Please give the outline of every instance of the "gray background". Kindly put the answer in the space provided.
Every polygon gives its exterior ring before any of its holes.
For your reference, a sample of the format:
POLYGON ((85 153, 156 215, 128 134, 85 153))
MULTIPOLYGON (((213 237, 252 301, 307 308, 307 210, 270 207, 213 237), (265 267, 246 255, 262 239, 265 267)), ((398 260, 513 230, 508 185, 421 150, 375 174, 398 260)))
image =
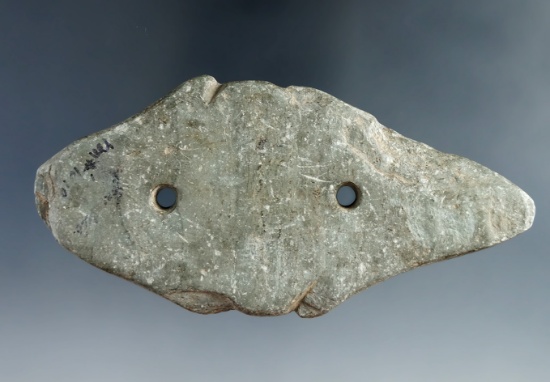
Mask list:
POLYGON ((171 381, 194 380, 257 381, 305 380, 328 381, 550 381, 549 228, 550 2, 544 0, 378 1, 12 1, 0 0, 0 172, 1 176, 0 261, 0 381, 171 381), (196 315, 132 284, 95 269, 60 247, 36 213, 32 189, 36 167, 72 141, 114 124, 139 111, 187 79, 210 73, 220 81, 264 79, 282 86, 300 85, 318 88, 375 115, 383 124, 440 150, 466 156, 506 176, 530 194, 538 206, 534 228, 501 245, 457 259, 420 268, 384 282, 356 296, 323 317, 307 320, 293 314, 275 318, 256 318, 233 312, 207 316, 196 315))

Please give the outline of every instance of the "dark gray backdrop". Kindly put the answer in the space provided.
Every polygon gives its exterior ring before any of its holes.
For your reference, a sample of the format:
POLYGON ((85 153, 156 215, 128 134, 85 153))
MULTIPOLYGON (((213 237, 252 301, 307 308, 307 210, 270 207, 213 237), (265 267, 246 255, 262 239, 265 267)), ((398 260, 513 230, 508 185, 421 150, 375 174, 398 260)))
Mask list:
POLYGON ((550 381, 550 290, 548 240, 550 109, 550 2, 541 0, 381 1, 14 1, 0 0, 0 125, 1 129, 0 308, 0 381, 257 381, 305 380, 332 381, 550 381), (534 228, 512 240, 484 251, 403 274, 363 292, 321 318, 306 320, 293 315, 275 318, 256 318, 233 312, 209 316, 195 315, 145 290, 89 266, 60 247, 34 210, 33 184, 36 167, 72 141, 116 123, 136 113, 184 81, 200 74, 211 74, 220 82, 249 79, 266 80, 282 86, 297 85, 316 87, 375 115, 383 124, 438 149, 471 158, 508 177, 532 196, 538 208, 534 228))

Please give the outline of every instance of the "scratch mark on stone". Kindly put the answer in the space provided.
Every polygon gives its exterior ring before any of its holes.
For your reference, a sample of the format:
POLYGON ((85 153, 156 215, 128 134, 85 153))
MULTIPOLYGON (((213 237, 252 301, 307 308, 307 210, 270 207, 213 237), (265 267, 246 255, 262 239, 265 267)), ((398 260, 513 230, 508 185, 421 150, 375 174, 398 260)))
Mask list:
POLYGON ((315 164, 317 165, 297 165, 298 168, 316 168, 325 167, 329 167, 330 165, 326 164, 328 165, 315 164))
POLYGON ((344 140, 344 144, 357 156, 363 159, 366 164, 368 164, 371 169, 377 173, 384 176, 396 179, 403 184, 410 185, 414 183, 400 176, 395 173, 387 173, 383 171, 377 167, 373 164, 371 158, 363 151, 359 148, 349 142, 349 136, 348 138, 349 131, 345 128, 343 136, 344 140))
POLYGON ((202 227, 197 223, 187 218, 185 218, 185 220, 192 224, 194 226, 199 229, 202 229, 202 227))
POLYGON ((319 182, 330 183, 330 181, 324 180, 311 176, 303 174, 299 174, 302 176, 308 179, 319 182))
POLYGON ((188 240, 184 239, 186 238, 181 235, 182 234, 177 233, 180 238, 186 243, 189 244, 188 240))

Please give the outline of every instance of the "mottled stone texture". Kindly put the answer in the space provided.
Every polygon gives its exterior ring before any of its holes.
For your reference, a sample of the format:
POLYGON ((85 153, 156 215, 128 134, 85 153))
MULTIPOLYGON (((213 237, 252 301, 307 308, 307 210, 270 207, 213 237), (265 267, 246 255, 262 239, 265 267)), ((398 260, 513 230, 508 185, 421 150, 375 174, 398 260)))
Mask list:
POLYGON ((140 285, 188 309, 204 314, 236 309, 252 315, 279 315, 294 311, 304 318, 322 315, 357 292, 404 271, 488 247, 519 234, 531 226, 535 211, 533 201, 519 188, 500 175, 468 159, 443 153, 382 126, 373 116, 320 91, 301 87, 280 88, 267 82, 249 81, 219 85, 213 77, 203 76, 188 81, 154 105, 118 125, 75 142, 39 167, 35 187, 37 209, 61 245, 91 264, 140 285), (155 192, 160 184, 177 188, 177 204, 171 209, 162 209, 156 204, 155 192), (351 208, 340 207, 335 196, 339 186, 351 182, 360 196, 351 208))

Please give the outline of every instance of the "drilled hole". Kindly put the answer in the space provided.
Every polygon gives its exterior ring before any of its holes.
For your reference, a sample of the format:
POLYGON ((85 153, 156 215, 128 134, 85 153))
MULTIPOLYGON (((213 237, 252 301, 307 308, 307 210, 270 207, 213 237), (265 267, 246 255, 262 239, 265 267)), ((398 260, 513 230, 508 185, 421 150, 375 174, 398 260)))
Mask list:
POLYGON ((341 185, 338 189, 336 196, 337 201, 341 207, 350 208, 357 206, 360 196, 358 187, 354 183, 348 182, 341 185))
POLYGON ((176 204, 177 200, 177 190, 173 186, 167 185, 161 185, 156 188, 154 198, 155 196, 155 201, 158 207, 164 210, 170 210, 174 208, 176 204))

